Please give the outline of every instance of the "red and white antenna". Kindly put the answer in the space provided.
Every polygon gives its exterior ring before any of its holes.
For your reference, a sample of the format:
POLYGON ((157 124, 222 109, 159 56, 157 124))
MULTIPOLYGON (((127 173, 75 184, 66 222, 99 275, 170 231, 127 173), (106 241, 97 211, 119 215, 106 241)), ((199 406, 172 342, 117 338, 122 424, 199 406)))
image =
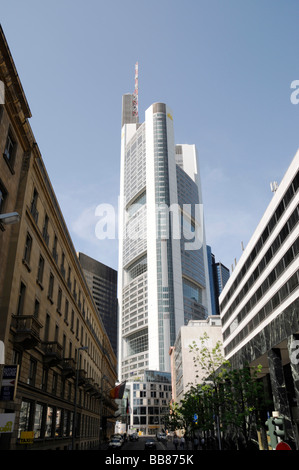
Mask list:
POLYGON ((137 116, 138 118, 138 62, 136 62, 135 67, 135 89, 133 95, 133 116, 137 116))

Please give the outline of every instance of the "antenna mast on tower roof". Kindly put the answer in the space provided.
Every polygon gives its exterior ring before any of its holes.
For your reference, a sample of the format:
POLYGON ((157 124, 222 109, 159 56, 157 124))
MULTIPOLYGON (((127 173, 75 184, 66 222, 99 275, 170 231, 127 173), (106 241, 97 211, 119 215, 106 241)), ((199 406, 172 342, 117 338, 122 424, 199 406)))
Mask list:
POLYGON ((135 67, 135 89, 133 95, 133 116, 139 117, 138 116, 138 62, 136 62, 135 67))

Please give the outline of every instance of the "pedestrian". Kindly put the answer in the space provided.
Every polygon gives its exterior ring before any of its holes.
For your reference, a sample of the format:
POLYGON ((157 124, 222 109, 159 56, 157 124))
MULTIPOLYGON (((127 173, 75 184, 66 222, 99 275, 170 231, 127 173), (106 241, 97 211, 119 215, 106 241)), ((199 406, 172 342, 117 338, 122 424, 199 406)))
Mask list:
POLYGON ((184 449, 185 445, 185 439, 183 435, 180 440, 180 445, 181 449, 184 449))
POLYGON ((178 445, 179 443, 178 438, 175 434, 173 441, 176 451, 178 449, 178 445))
POLYGON ((197 450, 199 442, 198 438, 196 436, 194 439, 194 450, 197 450))

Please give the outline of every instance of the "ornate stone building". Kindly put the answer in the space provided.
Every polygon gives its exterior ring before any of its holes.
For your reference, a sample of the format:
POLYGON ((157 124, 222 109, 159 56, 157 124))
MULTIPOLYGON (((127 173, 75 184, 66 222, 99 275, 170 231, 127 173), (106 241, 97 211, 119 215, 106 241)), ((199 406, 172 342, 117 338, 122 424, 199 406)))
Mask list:
POLYGON ((116 357, 91 295, 37 144, 28 121, 31 115, 29 107, 2 29, 0 33, 0 80, 5 86, 5 101, 0 107, 0 213, 18 212, 20 221, 12 225, 0 224, 0 339, 5 347, 5 356, 2 370, 11 365, 18 365, 18 375, 13 395, 7 394, 4 369, 0 400, 0 413, 12 414, 14 425, 11 433, 0 433, 0 448, 22 449, 22 433, 30 431, 35 433, 30 448, 39 449, 97 448, 102 437, 113 432, 114 421, 113 417, 117 407, 107 392, 116 382, 116 357))

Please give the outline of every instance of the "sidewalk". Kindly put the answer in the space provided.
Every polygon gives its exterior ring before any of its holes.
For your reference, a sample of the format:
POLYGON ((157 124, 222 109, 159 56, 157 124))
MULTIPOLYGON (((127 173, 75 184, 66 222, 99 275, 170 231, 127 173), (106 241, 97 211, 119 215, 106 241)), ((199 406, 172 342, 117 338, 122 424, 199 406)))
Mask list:
POLYGON ((185 443, 185 445, 183 449, 182 449, 179 444, 176 450, 172 437, 171 439, 165 441, 165 440, 160 441, 165 449, 165 450, 169 450, 186 451, 194 451, 192 443, 190 442, 185 443))

